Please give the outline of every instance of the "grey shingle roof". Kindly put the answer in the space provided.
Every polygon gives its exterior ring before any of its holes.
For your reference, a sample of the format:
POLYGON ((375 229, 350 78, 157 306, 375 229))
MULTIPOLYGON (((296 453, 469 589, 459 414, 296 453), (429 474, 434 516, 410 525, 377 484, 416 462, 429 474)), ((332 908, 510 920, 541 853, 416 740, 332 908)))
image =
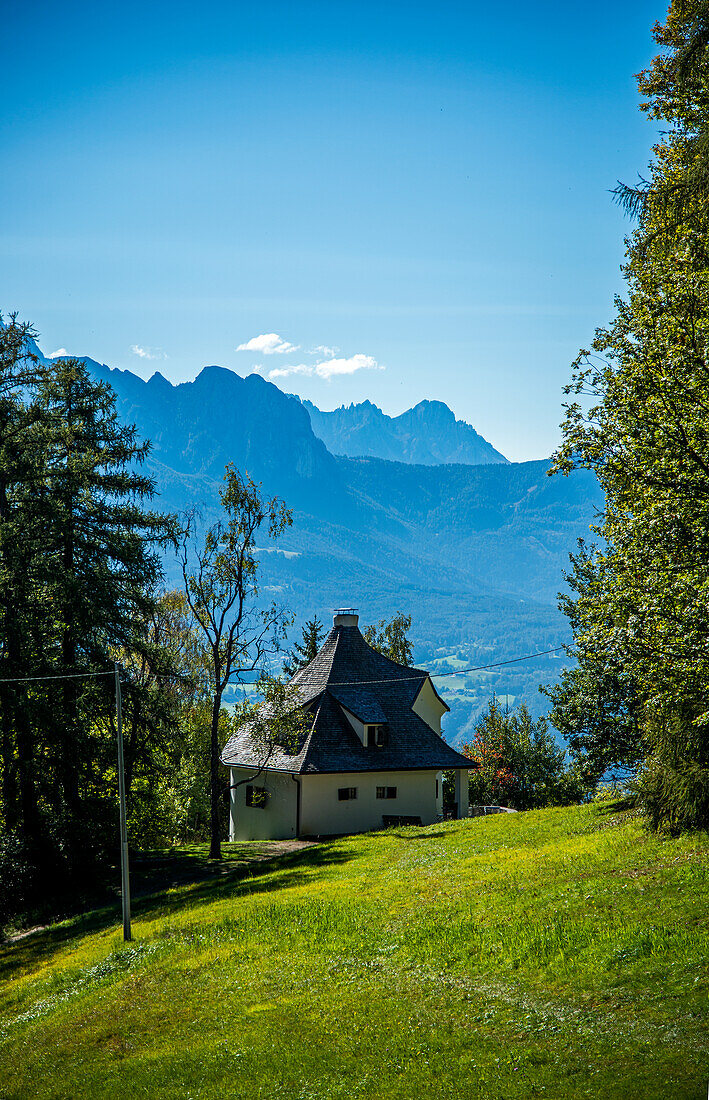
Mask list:
POLYGON ((357 718, 363 723, 385 723, 387 719, 377 697, 365 688, 361 687, 329 687, 328 692, 344 706, 357 718))
POLYGON ((299 688, 303 702, 312 717, 312 724, 298 752, 291 756, 278 749, 269 755, 252 738, 247 727, 242 727, 225 746, 222 756, 223 763, 253 767, 264 766, 304 774, 392 770, 472 768, 472 762, 455 751, 411 709, 428 675, 427 671, 400 666, 368 646, 356 626, 335 625, 314 659, 294 676, 291 683, 299 688), (386 744, 376 748, 365 748, 342 711, 342 704, 362 722, 386 723, 386 744))

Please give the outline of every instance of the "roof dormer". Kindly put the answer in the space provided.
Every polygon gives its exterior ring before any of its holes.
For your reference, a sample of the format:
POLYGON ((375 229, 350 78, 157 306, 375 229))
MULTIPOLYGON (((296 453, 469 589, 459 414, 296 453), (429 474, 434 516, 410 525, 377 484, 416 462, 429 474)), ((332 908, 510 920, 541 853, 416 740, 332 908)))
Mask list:
POLYGON ((330 694, 335 698, 348 722, 366 748, 382 747, 386 742, 386 716, 377 697, 362 688, 344 686, 330 689, 330 694))

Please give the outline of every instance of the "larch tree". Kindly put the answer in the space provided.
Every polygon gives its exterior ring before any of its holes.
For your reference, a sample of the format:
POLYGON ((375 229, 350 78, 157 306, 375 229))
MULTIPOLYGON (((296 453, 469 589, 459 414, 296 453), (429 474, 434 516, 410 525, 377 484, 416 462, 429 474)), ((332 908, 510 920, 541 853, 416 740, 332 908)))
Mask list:
MULTIPOLYGON (((111 666, 113 652, 132 648, 155 604, 155 592, 163 574, 159 552, 175 536, 171 518, 145 507, 155 494, 152 479, 140 470, 149 452, 149 444, 139 440, 135 428, 121 423, 115 410, 115 396, 109 386, 92 380, 83 361, 67 358, 53 365, 38 384, 36 400, 41 413, 42 478, 36 489, 34 507, 42 532, 42 548, 36 575, 52 612, 45 657, 55 674, 70 676, 104 671, 111 666)), ((80 865, 86 852, 101 795, 102 750, 93 736, 96 716, 112 708, 110 680, 99 678, 61 680, 52 695, 50 727, 53 735, 69 859, 80 865)))

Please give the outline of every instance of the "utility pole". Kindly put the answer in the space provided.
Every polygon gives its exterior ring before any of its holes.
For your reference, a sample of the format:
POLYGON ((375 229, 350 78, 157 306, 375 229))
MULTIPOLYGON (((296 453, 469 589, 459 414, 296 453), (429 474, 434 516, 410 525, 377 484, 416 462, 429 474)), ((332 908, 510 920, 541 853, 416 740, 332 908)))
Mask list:
POLYGON ((122 705, 120 676, 121 668, 120 663, 114 662, 115 672, 118 770, 121 860, 123 933, 124 941, 132 940, 131 928, 129 874, 126 809, 122 722, 122 705))

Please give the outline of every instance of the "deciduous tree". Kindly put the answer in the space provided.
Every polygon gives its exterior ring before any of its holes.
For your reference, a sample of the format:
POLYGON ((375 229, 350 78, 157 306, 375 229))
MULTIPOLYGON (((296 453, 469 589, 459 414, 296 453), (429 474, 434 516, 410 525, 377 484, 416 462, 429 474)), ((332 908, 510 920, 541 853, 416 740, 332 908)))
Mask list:
POLYGON ((616 301, 615 316, 574 363, 562 441, 554 468, 565 472, 581 466, 595 471, 607 498, 596 532, 602 540, 592 553, 597 578, 592 615, 579 600, 575 645, 583 669, 592 673, 591 652, 604 653, 626 687, 634 690, 644 762, 638 784, 653 824, 675 827, 709 825, 709 244, 707 133, 709 129, 709 64, 706 5, 672 1, 665 26, 655 30, 663 51, 639 81, 650 113, 670 124, 656 148, 642 202, 637 205, 638 225, 629 240, 624 270, 628 295, 616 301))
POLYGON ((240 473, 230 464, 226 470, 220 496, 224 516, 199 536, 196 515, 188 517, 180 547, 180 561, 186 598, 192 617, 203 635, 208 659, 211 702, 210 735, 210 793, 211 813, 210 858, 221 859, 221 828, 220 803, 223 785, 220 779, 220 719, 223 695, 227 685, 259 669, 267 655, 279 649, 291 620, 284 610, 274 604, 265 608, 259 604, 258 566, 256 536, 261 534, 277 540, 292 522, 292 513, 279 498, 266 499, 255 481, 240 473))
POLYGON ((365 628, 363 635, 364 639, 370 646, 401 665, 409 666, 413 665, 413 646, 408 636, 408 632, 411 628, 412 618, 401 612, 397 612, 389 622, 382 620, 365 628))
POLYGON ((543 718, 533 722, 525 704, 513 711, 505 710, 493 699, 477 724, 473 741, 461 747, 461 752, 476 762, 477 766, 470 774, 469 796, 471 803, 507 805, 520 811, 580 801, 588 789, 577 770, 566 766, 565 751, 557 746, 543 718))

